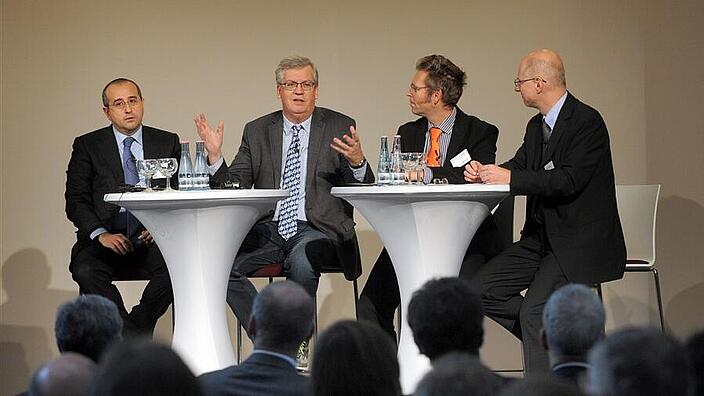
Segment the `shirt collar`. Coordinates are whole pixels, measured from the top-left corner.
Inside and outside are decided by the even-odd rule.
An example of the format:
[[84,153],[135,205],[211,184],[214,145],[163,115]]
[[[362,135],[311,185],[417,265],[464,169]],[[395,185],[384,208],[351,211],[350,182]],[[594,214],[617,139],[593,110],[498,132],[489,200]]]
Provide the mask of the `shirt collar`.
[[303,127],[303,131],[301,132],[308,132],[310,131],[310,127],[312,120],[312,114],[308,118],[301,123],[300,124],[296,124],[287,119],[284,115],[283,117],[284,125],[284,134],[287,135],[291,133],[291,127],[295,125],[299,125]]
[[294,368],[296,367],[296,363],[295,359],[290,356],[279,353],[266,350],[262,349],[254,349],[252,353],[253,354],[262,354],[271,356],[276,357],[282,359],[293,366]]
[[[143,135],[142,124],[137,129],[135,133],[130,136],[141,146],[143,146]],[[129,136],[117,130],[113,124],[112,127],[116,139],[121,148],[124,140]]]
[[553,130],[558,116],[561,109],[565,101],[567,96],[567,91],[558,100],[548,112],[544,117],[545,123],[549,126],[551,130]]
[[443,133],[447,134],[451,134],[452,132],[457,112],[457,107],[453,105],[453,109],[446,119],[442,121],[439,125],[435,126],[428,119],[428,130],[433,127],[437,127],[441,129]]

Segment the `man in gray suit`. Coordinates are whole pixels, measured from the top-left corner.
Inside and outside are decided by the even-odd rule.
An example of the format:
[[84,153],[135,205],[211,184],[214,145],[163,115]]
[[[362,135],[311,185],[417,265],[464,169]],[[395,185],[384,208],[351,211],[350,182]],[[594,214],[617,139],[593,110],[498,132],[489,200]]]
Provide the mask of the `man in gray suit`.
[[286,277],[303,286],[312,297],[316,293],[321,265],[339,262],[348,279],[355,279],[361,272],[352,205],[329,194],[332,187],[358,182],[370,183],[374,181],[374,176],[362,152],[360,141],[352,118],[332,110],[315,106],[318,95],[318,72],[311,60],[302,56],[282,59],[275,72],[277,96],[281,99],[282,110],[268,114],[246,124],[238,153],[228,168],[222,157],[224,123],[220,122],[215,130],[211,129],[202,113],[195,120],[199,136],[205,141],[212,180],[219,182],[228,180],[239,183],[241,188],[289,189],[290,197],[278,203],[275,209],[254,226],[245,238],[234,262],[228,285],[227,301],[241,323],[248,323],[256,290],[246,276],[271,263],[282,263]]

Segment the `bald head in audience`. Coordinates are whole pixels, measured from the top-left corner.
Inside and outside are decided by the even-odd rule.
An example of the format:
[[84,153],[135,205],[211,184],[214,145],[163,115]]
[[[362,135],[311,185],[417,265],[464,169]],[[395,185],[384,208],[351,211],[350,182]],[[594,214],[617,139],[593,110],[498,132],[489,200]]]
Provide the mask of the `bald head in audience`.
[[90,385],[96,371],[96,364],[90,359],[77,353],[69,353],[63,354],[39,368],[32,377],[28,394],[31,396],[79,396],[88,395]]

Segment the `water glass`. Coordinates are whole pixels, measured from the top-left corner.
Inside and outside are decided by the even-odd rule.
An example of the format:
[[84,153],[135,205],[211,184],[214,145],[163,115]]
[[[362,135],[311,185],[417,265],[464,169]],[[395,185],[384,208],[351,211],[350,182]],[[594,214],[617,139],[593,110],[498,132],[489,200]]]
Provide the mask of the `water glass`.
[[158,161],[158,167],[161,173],[165,176],[167,180],[166,185],[166,191],[172,191],[170,182],[171,178],[176,171],[178,167],[178,161],[174,158],[159,158]]
[[145,183],[146,187],[145,192],[150,192],[154,191],[151,187],[151,180],[154,174],[157,172],[159,165],[158,161],[155,159],[145,159],[143,160],[137,160],[137,169],[139,174],[145,179]]

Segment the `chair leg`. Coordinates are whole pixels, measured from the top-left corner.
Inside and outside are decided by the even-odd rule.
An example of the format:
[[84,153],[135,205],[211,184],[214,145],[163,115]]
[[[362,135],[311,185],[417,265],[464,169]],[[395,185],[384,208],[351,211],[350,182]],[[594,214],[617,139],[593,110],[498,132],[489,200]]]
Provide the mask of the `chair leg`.
[[315,343],[317,339],[318,328],[318,324],[317,303],[317,292],[315,296],[314,294],[314,326],[312,338],[314,344]]
[[237,330],[237,364],[239,365],[242,361],[242,326],[239,320],[236,320]]
[[662,305],[662,301],[660,284],[658,271],[655,267],[651,267],[650,271],[651,271],[654,277],[655,284],[656,290],[656,295],[658,306],[659,317],[662,331],[665,332],[664,313]]
[[353,282],[354,305],[355,318],[359,319],[358,304],[358,286],[357,279],[354,279]]

